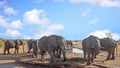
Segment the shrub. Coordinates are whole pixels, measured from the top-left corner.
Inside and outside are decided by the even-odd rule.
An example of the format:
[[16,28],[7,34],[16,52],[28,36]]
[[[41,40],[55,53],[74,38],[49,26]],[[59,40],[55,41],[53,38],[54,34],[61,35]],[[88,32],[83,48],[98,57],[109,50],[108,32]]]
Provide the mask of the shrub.
[[3,47],[4,43],[1,39],[0,42],[0,48]]

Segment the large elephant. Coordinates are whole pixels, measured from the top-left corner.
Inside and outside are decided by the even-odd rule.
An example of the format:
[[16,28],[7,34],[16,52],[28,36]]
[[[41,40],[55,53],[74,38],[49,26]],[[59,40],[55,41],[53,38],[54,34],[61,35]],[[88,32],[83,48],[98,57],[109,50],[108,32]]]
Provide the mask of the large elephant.
[[[101,47],[100,49],[108,52],[108,56],[107,56],[106,60],[115,59],[115,48],[117,48],[117,44],[113,39],[109,38],[102,38],[104,39],[100,39],[100,43]],[[112,56],[112,57],[111,58],[111,56]]]
[[[93,62],[95,57],[97,56],[95,55],[98,55],[100,48],[99,39],[97,37],[90,35],[90,36],[82,40],[82,46],[84,54],[84,59],[86,60],[87,59],[87,64],[91,64],[91,62]],[[87,57],[86,56],[87,54]]]
[[6,40],[4,44],[4,53],[5,55],[7,50],[9,55],[10,53],[9,49],[11,48],[15,48],[15,52],[13,53],[17,54],[15,53],[19,54],[18,53],[20,42],[20,40]]
[[[66,61],[66,52],[65,47],[67,44],[66,45],[66,40],[61,36],[55,35],[51,35],[49,36],[45,36],[38,40],[38,46],[40,50],[41,54],[42,52],[41,60],[43,58],[44,52],[48,51],[49,56],[50,54],[51,60],[50,58],[50,63],[54,62],[56,60],[55,57],[56,59],[56,54],[60,57],[61,53],[62,50],[64,60],[62,61]],[[57,53],[55,53],[56,51]]]
[[64,37],[56,35],[52,35],[48,37],[48,44],[49,42],[48,48],[48,52],[51,57],[51,62],[52,62],[55,56],[55,54],[52,54],[52,51],[57,51],[58,53],[57,52],[59,58],[61,54],[61,50],[62,51],[64,60],[63,61],[63,62],[66,61],[66,49],[65,48],[67,44],[66,43],[66,39],[65,41]]

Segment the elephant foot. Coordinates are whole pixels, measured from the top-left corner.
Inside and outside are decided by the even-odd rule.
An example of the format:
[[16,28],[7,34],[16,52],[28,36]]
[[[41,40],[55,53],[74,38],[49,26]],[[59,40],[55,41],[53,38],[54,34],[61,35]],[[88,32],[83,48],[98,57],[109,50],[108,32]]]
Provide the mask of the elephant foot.
[[68,61],[66,60],[68,59],[64,58],[63,62]]
[[50,63],[54,63],[54,61],[52,60],[50,60]]
[[110,60],[110,58],[106,58],[105,60]]
[[97,58],[95,55],[94,58]]
[[91,62],[87,62],[87,65],[91,65]]
[[10,54],[10,52],[7,53]]
[[62,57],[58,56],[59,59]]
[[3,53],[3,55],[6,55],[6,53]]
[[112,56],[111,60],[115,60],[114,56],[113,58]]

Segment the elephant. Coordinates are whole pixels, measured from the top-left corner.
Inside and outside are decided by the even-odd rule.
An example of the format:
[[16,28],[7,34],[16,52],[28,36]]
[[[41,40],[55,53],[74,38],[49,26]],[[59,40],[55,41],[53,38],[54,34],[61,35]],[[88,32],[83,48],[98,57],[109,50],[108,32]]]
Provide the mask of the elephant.
[[[99,54],[100,46],[99,39],[96,37],[92,35],[90,35],[90,36],[82,40],[82,47],[84,54],[84,59],[86,60],[87,59],[87,64],[90,64],[95,60],[93,59],[97,57],[95,56]],[[87,58],[86,57],[87,54]]]
[[[52,54],[52,51],[55,51],[60,52],[58,53],[57,53],[60,58],[60,55],[62,50],[64,60],[63,61],[63,62],[66,61],[66,51],[65,46],[67,45],[66,42],[65,38],[61,36],[56,35],[52,35],[48,37],[48,44],[49,42],[48,49],[48,53],[51,57],[51,63],[52,61],[55,62],[53,60],[55,56],[56,55]],[[59,50],[60,51],[58,51],[58,50]]]
[[27,45],[28,43],[28,49],[27,53],[31,53],[30,52],[32,48],[32,45],[33,39],[29,39],[31,40],[28,40]]
[[50,63],[54,63],[56,59],[55,60],[56,56],[56,55],[60,57],[61,53],[62,50],[64,60],[62,61],[65,62],[66,60],[66,52],[65,47],[67,44],[66,43],[66,39],[65,41],[64,37],[56,35],[51,35],[49,36],[44,36],[38,40],[38,47],[41,53],[42,53],[41,57],[41,61],[44,57],[44,52],[48,51],[48,55],[49,54],[51,58],[50,59]]
[[[101,44],[100,50],[107,51],[108,52],[108,56],[107,56],[106,60],[115,59],[115,47],[117,49],[117,43],[115,42],[116,41],[110,38],[103,38],[101,39],[100,40],[100,46]],[[116,50],[116,51],[117,51],[118,50]],[[111,56],[112,56],[112,57],[111,58]]]
[[73,47],[73,42],[70,40],[66,40],[67,46],[68,47]]
[[28,40],[28,45],[29,49],[27,53],[30,53],[31,49],[33,49],[32,51],[32,55],[33,59],[35,56],[37,59],[39,51],[38,50],[37,40],[33,39],[29,39],[31,40]]
[[4,53],[5,55],[7,50],[9,55],[10,53],[9,49],[11,48],[15,48],[15,53],[14,51],[15,55],[17,51],[17,55],[18,53],[20,42],[20,40],[6,40],[4,44]]

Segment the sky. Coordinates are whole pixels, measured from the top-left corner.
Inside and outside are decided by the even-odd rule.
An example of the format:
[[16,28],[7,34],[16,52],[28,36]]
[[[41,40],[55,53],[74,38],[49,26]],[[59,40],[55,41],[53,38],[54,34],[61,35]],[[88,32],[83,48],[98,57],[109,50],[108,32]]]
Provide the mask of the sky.
[[0,0],[0,38],[11,39],[25,39],[36,38],[38,39],[44,36],[48,36],[54,34],[62,36],[66,39],[71,40],[81,40],[90,35],[93,35],[98,37],[101,38],[107,37],[107,34],[110,34],[114,40],[120,40],[120,0]]

